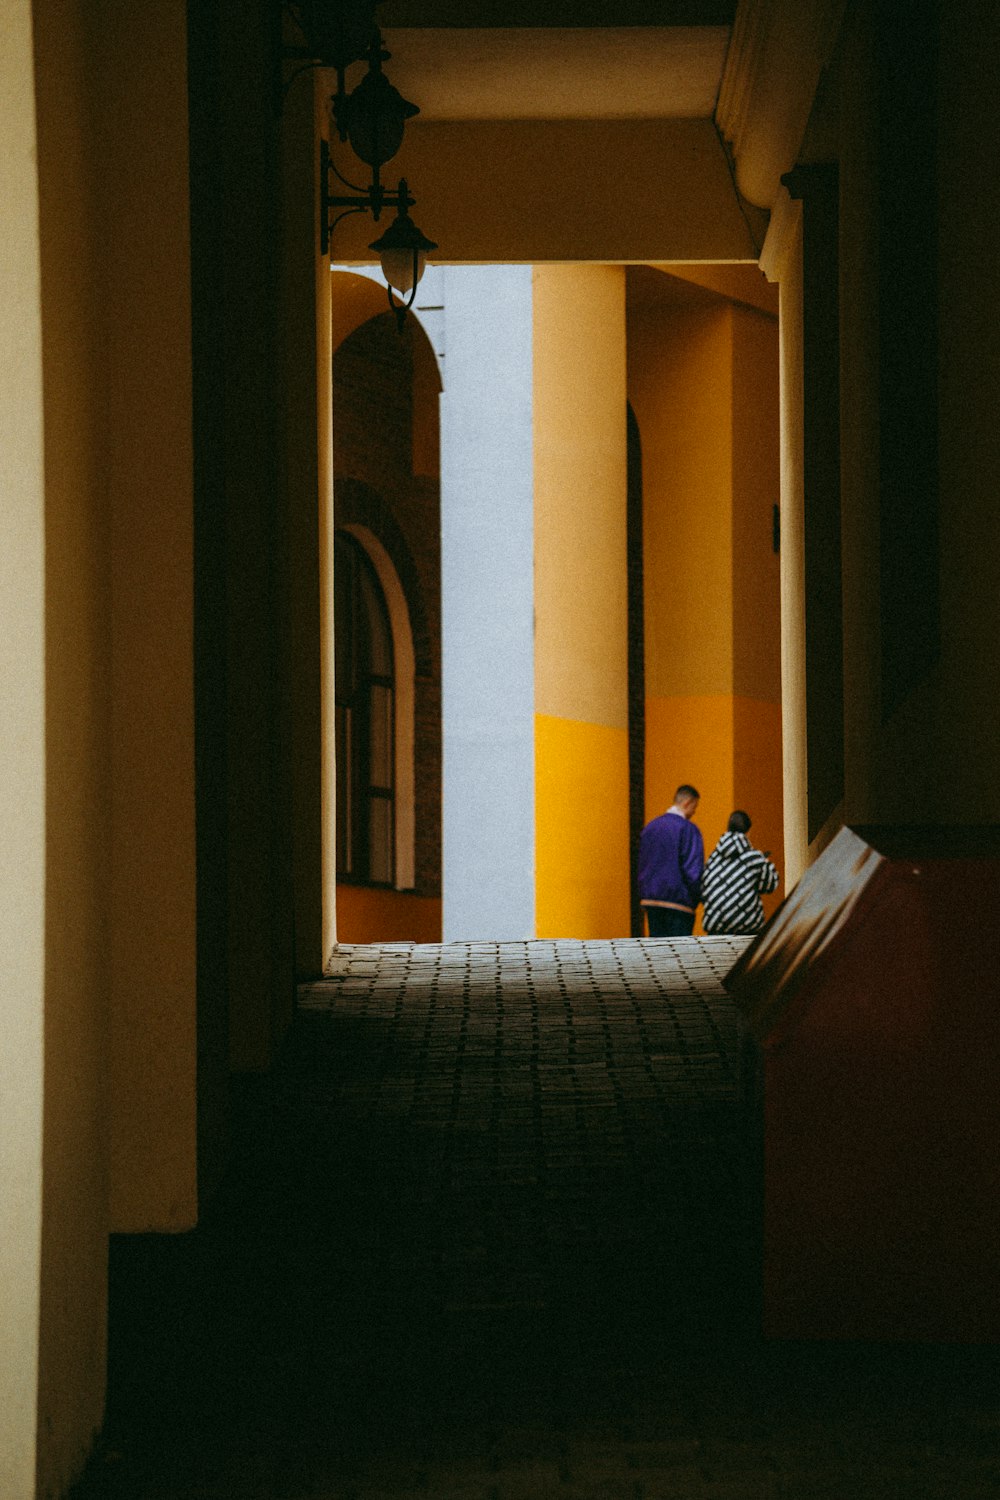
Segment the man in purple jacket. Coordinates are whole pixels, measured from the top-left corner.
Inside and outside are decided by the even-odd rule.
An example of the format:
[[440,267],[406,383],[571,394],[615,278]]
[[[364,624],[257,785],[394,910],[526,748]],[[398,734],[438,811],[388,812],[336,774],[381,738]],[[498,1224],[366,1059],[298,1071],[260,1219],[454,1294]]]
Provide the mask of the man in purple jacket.
[[701,832],[691,821],[697,808],[700,793],[693,787],[684,783],[675,791],[673,804],[665,813],[649,822],[642,831],[639,848],[638,873],[640,900],[646,911],[650,937],[686,936],[692,933],[696,906],[700,899],[700,884],[704,861],[704,850]]

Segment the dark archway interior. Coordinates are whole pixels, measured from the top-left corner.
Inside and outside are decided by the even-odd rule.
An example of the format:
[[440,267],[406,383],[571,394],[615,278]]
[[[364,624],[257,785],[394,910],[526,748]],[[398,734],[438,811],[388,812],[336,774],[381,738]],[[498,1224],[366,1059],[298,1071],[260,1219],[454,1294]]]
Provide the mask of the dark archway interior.
[[303,989],[298,1016],[273,1084],[245,1103],[236,1169],[194,1235],[134,1242],[113,1260],[111,1392],[107,1438],[75,1500],[320,1500],[406,1496],[544,1497],[864,1494],[874,1472],[887,1494],[901,1494],[918,1471],[927,1494],[973,1496],[993,1453],[968,1442],[969,1432],[992,1419],[998,1351],[968,1346],[768,1343],[758,1336],[758,1195],[755,1103],[732,1003],[720,987],[740,940],[716,939],[677,946],[636,942],[343,948],[331,977]]

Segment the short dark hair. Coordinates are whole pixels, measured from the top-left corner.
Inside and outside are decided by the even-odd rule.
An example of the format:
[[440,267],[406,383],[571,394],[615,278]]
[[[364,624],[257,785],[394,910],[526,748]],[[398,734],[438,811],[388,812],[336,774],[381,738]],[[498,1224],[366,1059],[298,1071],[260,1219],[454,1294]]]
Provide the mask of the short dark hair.
[[730,815],[728,822],[728,831],[737,833],[746,834],[752,826],[752,821],[749,815],[743,810],[734,810]]
[[688,784],[683,784],[678,786],[674,794],[674,802],[678,805],[681,801],[690,800],[700,801],[700,793],[692,786]]

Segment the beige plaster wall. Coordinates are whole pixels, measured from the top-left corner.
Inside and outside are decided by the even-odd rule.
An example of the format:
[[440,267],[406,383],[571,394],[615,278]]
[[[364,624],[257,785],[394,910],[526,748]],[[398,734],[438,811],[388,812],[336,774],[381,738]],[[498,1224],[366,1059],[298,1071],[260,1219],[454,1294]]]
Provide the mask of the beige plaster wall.
[[4,274],[0,279],[0,323],[5,331],[5,353],[0,365],[0,475],[5,541],[0,551],[0,594],[4,601],[4,628],[0,635],[0,673],[5,709],[0,726],[0,805],[4,834],[0,849],[5,897],[0,906],[0,1004],[2,1008],[0,1067],[3,1127],[0,1131],[0,1194],[5,1227],[0,1239],[0,1314],[4,1351],[0,1364],[0,1493],[12,1500],[31,1500],[34,1495],[42,1200],[41,1189],[45,955],[44,453],[41,411],[42,345],[32,21],[29,0],[9,0],[0,17],[0,123],[5,147],[0,154],[0,195],[5,206]]

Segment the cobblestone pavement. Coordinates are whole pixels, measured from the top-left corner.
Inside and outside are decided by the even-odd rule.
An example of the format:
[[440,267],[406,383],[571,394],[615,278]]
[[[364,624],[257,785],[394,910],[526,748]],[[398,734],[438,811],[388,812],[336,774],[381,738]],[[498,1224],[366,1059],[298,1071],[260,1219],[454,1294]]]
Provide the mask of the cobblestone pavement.
[[131,1261],[132,1281],[173,1290],[159,1359],[147,1357],[156,1335],[116,1348],[108,1445],[80,1500],[398,1500],[818,1500],[860,1497],[983,1497],[1000,1493],[1000,1406],[995,1349],[766,1345],[756,1337],[752,1123],[740,1101],[738,1025],[720,981],[741,950],[738,939],[341,947],[325,980],[306,986],[266,1118],[194,1252],[172,1269]]

